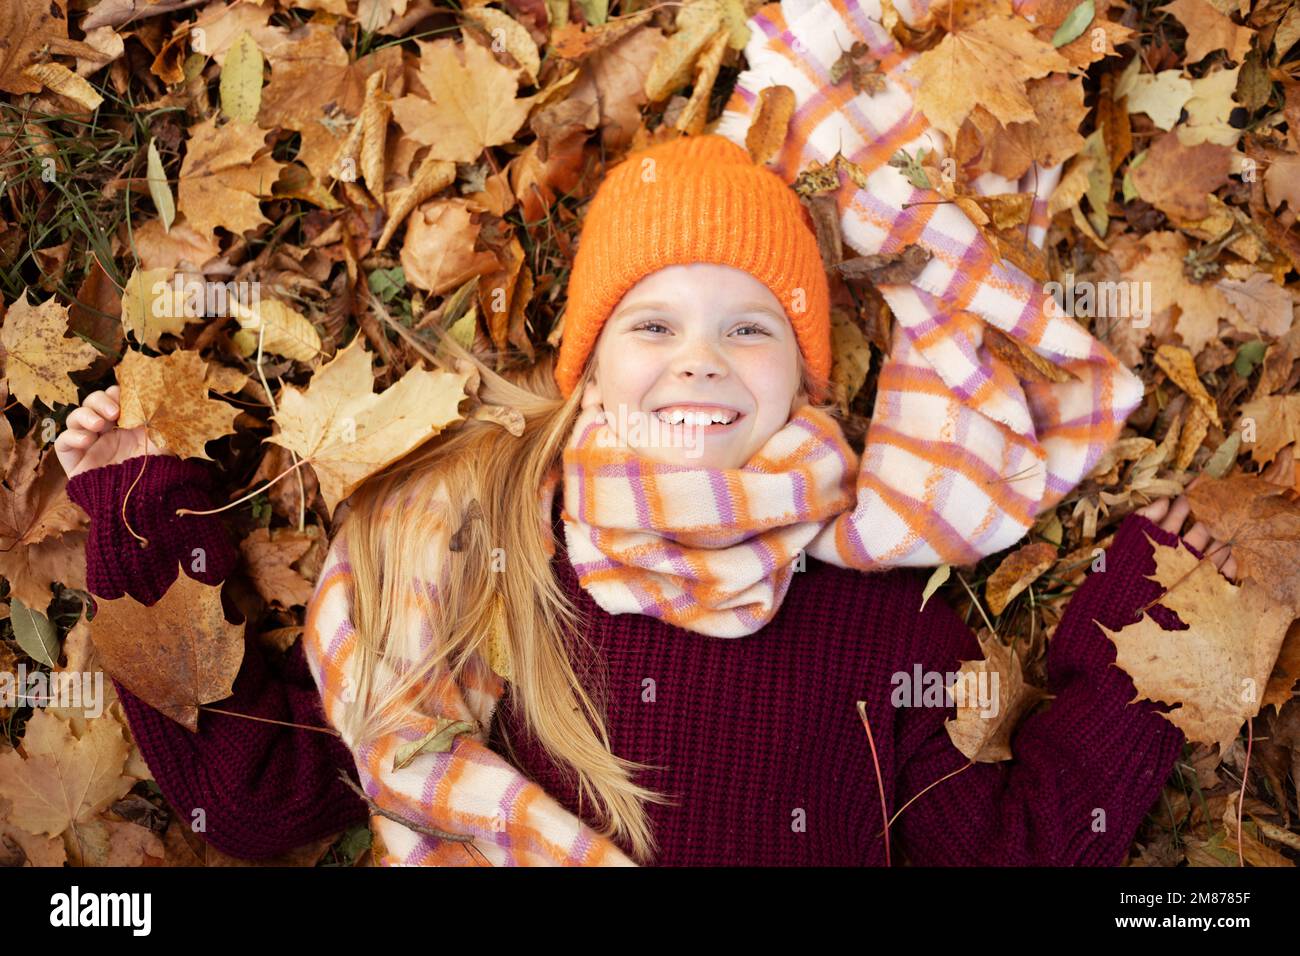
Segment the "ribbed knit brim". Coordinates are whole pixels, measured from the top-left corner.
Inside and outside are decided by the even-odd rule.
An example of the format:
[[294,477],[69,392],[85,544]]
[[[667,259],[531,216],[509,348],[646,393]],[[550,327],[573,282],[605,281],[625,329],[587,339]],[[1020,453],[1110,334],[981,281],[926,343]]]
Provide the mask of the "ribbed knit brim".
[[814,387],[813,401],[824,399],[831,368],[829,287],[811,222],[798,197],[777,174],[752,162],[746,150],[720,135],[683,137],[636,152],[609,170],[586,214],[568,286],[568,299],[555,379],[566,398],[573,392],[605,322],[624,295],[644,277],[672,265],[711,263],[729,265],[747,272],[767,286],[780,301],[794,329]]

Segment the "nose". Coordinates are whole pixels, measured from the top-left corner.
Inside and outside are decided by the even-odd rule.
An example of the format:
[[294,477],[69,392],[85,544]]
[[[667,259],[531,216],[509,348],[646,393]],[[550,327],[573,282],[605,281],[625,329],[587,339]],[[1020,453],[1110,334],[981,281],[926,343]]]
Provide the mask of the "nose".
[[711,343],[704,339],[696,339],[684,344],[681,352],[674,362],[674,372],[681,377],[690,380],[716,380],[726,375],[726,366]]

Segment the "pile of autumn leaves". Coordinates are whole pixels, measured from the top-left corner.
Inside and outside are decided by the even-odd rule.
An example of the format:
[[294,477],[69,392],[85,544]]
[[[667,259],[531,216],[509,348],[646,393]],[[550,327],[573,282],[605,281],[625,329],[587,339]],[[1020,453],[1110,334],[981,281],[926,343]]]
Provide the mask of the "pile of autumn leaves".
[[[107,88],[160,112],[136,164],[104,187],[109,196],[146,191],[154,212],[114,237],[121,284],[90,262],[73,303],[28,291],[3,309],[1,397],[25,433],[0,420],[0,564],[16,646],[0,644],[0,666],[37,662],[56,672],[107,669],[153,705],[193,730],[201,706],[227,696],[244,652],[244,628],[224,621],[219,592],[182,574],[157,606],[102,600],[93,628],[83,617],[62,636],[46,616],[59,589],[85,589],[85,515],[66,498],[64,476],[48,447],[65,412],[92,388],[122,385],[122,423],[182,457],[209,458],[209,444],[242,433],[261,435],[254,486],[228,490],[231,501],[262,487],[283,527],[256,526],[241,542],[245,574],[281,623],[302,613],[338,506],[367,477],[470,414],[518,427],[511,411],[477,406],[474,373],[430,368],[414,333],[435,322],[467,346],[534,352],[529,328],[552,310],[575,216],[556,197],[594,189],[596,160],[667,135],[703,133],[722,66],[738,66],[755,0],[698,0],[609,20],[594,4],[525,1],[500,9],[476,2],[432,22],[461,32],[427,39],[431,5],[413,0],[324,0],[287,17],[288,4],[212,1],[190,11],[133,18],[121,0],[100,0],[70,39],[67,20],[24,4],[0,7],[0,33],[14,40],[0,55],[0,90],[36,113],[102,110]],[[1041,696],[1024,678],[1065,601],[1015,601],[1031,587],[1079,581],[1101,546],[1098,527],[1154,496],[1178,493],[1193,469],[1209,479],[1192,492],[1195,515],[1233,547],[1243,583],[1235,586],[1184,549],[1157,547],[1157,577],[1189,631],[1164,632],[1148,617],[1112,635],[1141,695],[1180,705],[1169,715],[1197,745],[1191,763],[1209,803],[1193,804],[1171,786],[1172,820],[1142,849],[1146,862],[1255,863],[1290,865],[1277,846],[1300,849],[1286,810],[1286,776],[1300,777],[1300,715],[1292,692],[1300,671],[1296,569],[1300,562],[1293,454],[1300,431],[1295,271],[1300,271],[1300,86],[1285,58],[1300,33],[1295,4],[1178,0],[1159,9],[1165,27],[1149,36],[1134,28],[1135,11],[1085,0],[1041,0],[1031,25],[1004,0],[961,1],[936,12],[884,3],[880,22],[916,56],[917,106],[952,145],[963,174],[955,183],[909,157],[907,170],[961,209],[1013,259],[1029,203],[974,195],[962,185],[986,171],[1017,180],[1035,163],[1066,166],[1051,207],[1063,239],[1055,262],[1016,257],[1037,278],[1150,282],[1152,322],[1095,329],[1124,362],[1161,378],[1132,422],[1140,435],[1119,441],[1080,491],[1072,515],[1046,515],[1027,544],[1000,560],[982,594],[1003,638],[1019,633],[1018,655],[988,640],[986,666],[1002,672],[1004,721]],[[130,791],[148,775],[116,704],[94,719],[74,708],[37,708],[16,751],[0,753],[0,837],[15,860],[131,865],[211,859],[185,827],[160,827],[153,804]],[[1254,752],[1273,803],[1248,793],[1244,804],[1215,770],[1221,760],[1243,774],[1242,722],[1263,717],[1270,731]],[[1006,759],[1011,727],[959,710],[952,739],[978,759]],[[866,375],[868,347],[861,333],[837,344],[838,399],[848,408]],[[788,101],[776,95],[756,116],[749,147],[763,160],[785,140]],[[837,63],[835,80],[872,93],[883,83],[880,63],[856,46]],[[184,302],[185,282],[233,282],[219,318]],[[38,123],[0,147],[65,167]],[[1235,108],[1283,104],[1248,134],[1230,120]],[[201,655],[204,680],[178,687],[173,658]],[[162,634],[152,657],[125,652],[124,634]],[[1286,459],[1273,484],[1241,472],[1241,452],[1259,467]],[[410,296],[409,329],[385,308],[395,287]],[[300,245],[282,240],[286,218],[265,212],[301,211]],[[41,263],[80,269],[64,247],[38,251]],[[297,627],[256,634],[272,645],[293,641]],[[1085,103],[1084,71],[1101,81]],[[385,367],[376,393],[374,352]],[[1191,835],[1170,843],[1175,822]],[[239,296],[257,282],[259,301]]]

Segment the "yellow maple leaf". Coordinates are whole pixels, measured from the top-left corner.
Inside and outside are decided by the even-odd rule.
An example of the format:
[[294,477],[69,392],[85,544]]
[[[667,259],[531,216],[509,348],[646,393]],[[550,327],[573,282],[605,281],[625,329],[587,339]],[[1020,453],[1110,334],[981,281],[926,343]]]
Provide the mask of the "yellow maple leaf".
[[500,64],[489,50],[470,39],[460,44],[447,38],[430,43],[418,42],[421,52],[419,77],[429,96],[405,95],[393,103],[393,115],[399,124],[414,140],[431,147],[429,155],[438,160],[468,163],[476,162],[485,148],[511,142],[527,118],[535,97],[515,98],[518,88],[516,72]]
[[954,143],[961,124],[977,105],[982,106],[1004,125],[1033,120],[1036,116],[1026,90],[1026,81],[1057,71],[1066,72],[1070,64],[1048,43],[1036,37],[1025,19],[1016,16],[982,18],[944,37],[936,47],[918,56],[908,75],[920,85],[916,92],[916,107]]
[[287,386],[280,399],[279,410],[273,417],[280,430],[265,440],[295,451],[314,468],[329,514],[364,480],[439,433],[449,423],[460,420],[459,406],[469,374],[413,368],[382,393],[375,393],[371,354],[366,350],[360,335],[314,374],[306,391]]
[[265,130],[251,124],[230,121],[217,128],[215,116],[193,126],[178,184],[178,205],[189,225],[201,235],[211,236],[217,226],[223,227],[238,235],[270,221],[261,213],[258,197],[269,196],[283,166],[271,157],[269,151],[257,156],[265,147]]
[[4,352],[4,366],[10,391],[18,403],[30,408],[37,398],[52,408],[56,404],[78,404],[77,389],[67,374],[87,367],[100,353],[83,339],[63,335],[68,330],[68,309],[52,298],[38,305],[29,304],[25,288],[22,296],[9,307],[0,330],[0,343]]
[[1175,548],[1153,543],[1157,572],[1149,577],[1168,589],[1158,603],[1176,613],[1188,630],[1165,630],[1149,615],[1116,632],[1096,623],[1117,648],[1116,664],[1131,676],[1140,697],[1176,706],[1165,717],[1181,729],[1192,743],[1218,743],[1222,754],[1231,745],[1244,721],[1259,713],[1265,689],[1292,617],[1291,609],[1272,601],[1263,587],[1248,577],[1239,587],[1226,580],[1208,558],[1198,560],[1180,541]]
[[205,450],[206,442],[234,432],[233,423],[240,411],[225,402],[208,398],[207,364],[195,351],[179,350],[157,358],[148,357],[137,351],[127,351],[116,370],[117,380],[121,388],[119,428],[132,428],[145,425],[151,441],[183,458],[194,457],[212,460]]
[[120,724],[107,715],[89,721],[81,737],[74,736],[69,723],[36,707],[27,724],[22,742],[25,759],[16,750],[0,755],[0,796],[12,802],[8,821],[30,833],[58,836],[70,827],[90,824],[96,816],[128,791],[136,780],[123,773],[128,751]]

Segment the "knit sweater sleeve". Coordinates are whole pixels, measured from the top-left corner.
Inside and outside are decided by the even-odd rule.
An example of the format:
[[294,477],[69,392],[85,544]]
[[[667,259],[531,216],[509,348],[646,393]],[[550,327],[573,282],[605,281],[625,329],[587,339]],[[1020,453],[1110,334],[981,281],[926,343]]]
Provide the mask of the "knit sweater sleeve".
[[[381,687],[394,676],[394,668],[360,639],[355,620],[354,575],[344,526],[333,543],[308,610],[304,639],[307,661],[328,717],[352,752],[365,791],[374,804],[370,823],[385,851],[376,854],[378,865],[470,866],[475,865],[634,865],[614,843],[596,833],[487,745],[493,716],[506,685],[481,658],[475,658],[454,682],[441,664],[423,686],[425,693],[407,695],[402,725],[388,732],[370,733],[365,728],[367,710],[359,698],[376,696],[362,692],[362,669],[368,666]],[[403,763],[396,752],[405,745],[422,740],[454,721],[468,721],[477,729],[455,735],[448,750],[422,752]],[[428,615],[420,612],[400,652],[401,667],[412,666],[432,649],[432,631],[421,623]],[[429,547],[445,555],[450,531],[441,523],[429,534]],[[412,592],[437,601],[438,588],[412,584]]]
[[[256,641],[248,642],[232,695],[211,705],[229,713],[202,711],[197,734],[166,716],[114,680],[133,737],[165,798],[188,824],[219,850],[237,858],[258,859],[273,857],[366,820],[365,804],[338,777],[339,768],[351,769],[350,753],[333,734],[266,721],[324,727],[319,701],[298,642],[281,659],[266,660]],[[180,564],[198,581],[219,585],[237,565],[238,553],[218,516],[174,514],[179,507],[206,511],[214,506],[210,471],[204,462],[151,455],[141,476],[144,456],[77,474],[67,484],[68,495],[91,516],[86,551],[88,589],[102,600],[129,596],[147,605],[159,601],[176,578]],[[121,510],[125,498],[130,526],[149,543],[142,548],[124,526]]]
[[[1116,631],[1139,618],[1141,608],[1161,595],[1164,588],[1144,576],[1155,572],[1155,562],[1146,536],[1170,546],[1178,539],[1142,516],[1130,515],[1122,522],[1107,553],[1104,568],[1091,573],[1072,597],[1050,643],[1047,657],[1049,688],[1056,697],[1021,723],[1012,740],[1013,760],[972,765],[953,745],[944,724],[954,707],[903,708],[894,729],[899,762],[896,783],[896,808],[925,791],[900,814],[891,833],[913,865],[1121,865],[1141,823],[1158,798],[1186,737],[1160,714],[1162,705],[1138,697],[1132,678],[1115,665],[1116,649],[1093,619]],[[947,604],[931,599],[922,615],[911,652],[899,668],[910,668],[913,661],[938,672],[957,671],[960,661],[983,657],[970,630]],[[1153,606],[1148,612],[1165,629],[1181,629],[1182,622],[1165,608]]]

